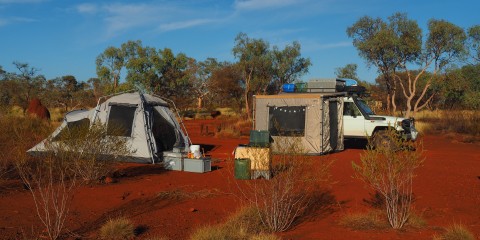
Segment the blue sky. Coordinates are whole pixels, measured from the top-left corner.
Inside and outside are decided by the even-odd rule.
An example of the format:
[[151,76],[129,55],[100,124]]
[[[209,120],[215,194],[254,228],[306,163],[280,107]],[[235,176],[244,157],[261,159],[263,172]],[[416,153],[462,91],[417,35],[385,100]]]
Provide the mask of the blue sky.
[[396,12],[407,12],[409,19],[414,19],[425,32],[428,20],[432,18],[446,20],[464,28],[480,24],[480,0],[474,0],[321,0],[241,0],[219,1],[209,0],[137,1],[23,0],[0,0],[0,66],[7,71],[15,71],[13,61],[25,62],[38,69],[48,79],[72,74],[80,81],[85,81],[92,77],[96,77],[95,66],[95,58],[110,46],[118,47],[129,40],[141,40],[144,46],[154,47],[158,49],[169,48],[176,53],[182,52],[200,62],[211,56],[220,61],[235,61],[232,52],[235,36],[242,31],[252,38],[261,38],[282,48],[296,40],[302,45],[302,57],[309,57],[312,62],[309,72],[303,79],[334,77],[334,69],[354,62],[359,66],[358,75],[362,80],[373,81],[376,75],[376,68],[369,69],[363,59],[359,58],[357,53],[346,33],[346,29],[362,16],[368,16],[385,18]]

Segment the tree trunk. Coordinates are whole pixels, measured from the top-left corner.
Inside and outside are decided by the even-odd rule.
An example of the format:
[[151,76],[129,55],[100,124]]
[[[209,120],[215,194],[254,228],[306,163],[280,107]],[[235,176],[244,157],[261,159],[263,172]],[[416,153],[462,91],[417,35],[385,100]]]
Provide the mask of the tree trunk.
[[200,109],[202,108],[202,102],[203,104],[202,97],[198,97],[197,100],[197,108]]

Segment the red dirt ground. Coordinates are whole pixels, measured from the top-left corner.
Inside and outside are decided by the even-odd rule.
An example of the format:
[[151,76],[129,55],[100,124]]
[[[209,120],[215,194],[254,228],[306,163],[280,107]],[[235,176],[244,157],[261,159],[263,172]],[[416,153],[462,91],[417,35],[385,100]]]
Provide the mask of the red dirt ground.
[[[237,193],[233,177],[231,153],[237,145],[247,143],[248,138],[234,139],[221,139],[210,136],[200,135],[201,124],[214,126],[218,120],[186,121],[192,141],[196,144],[203,144],[208,154],[215,160],[212,171],[204,174],[163,170],[160,166],[144,164],[122,164],[114,183],[85,186],[77,190],[72,203],[66,225],[68,230],[89,239],[95,238],[101,225],[110,218],[121,215],[129,218],[137,225],[139,239],[155,236],[165,236],[171,239],[188,239],[189,235],[200,225],[220,223],[242,205]],[[333,184],[319,201],[324,201],[324,208],[312,214],[312,217],[296,225],[293,229],[278,235],[285,239],[432,239],[433,235],[442,233],[443,229],[455,223],[464,225],[479,238],[480,234],[480,144],[464,144],[443,136],[426,136],[422,138],[426,152],[426,161],[418,171],[418,176],[414,179],[415,211],[427,221],[427,227],[420,229],[407,228],[406,230],[356,231],[338,225],[338,218],[347,213],[354,213],[371,209],[367,202],[372,199],[373,193],[361,181],[352,177],[351,161],[358,161],[363,150],[353,145],[341,152],[317,157],[319,161],[326,158],[335,160],[331,170]],[[41,230],[30,193],[16,179],[0,183],[0,239],[18,239]],[[160,192],[179,190],[193,193],[206,190],[211,195],[194,198],[185,198],[178,200],[167,200],[156,197]]]

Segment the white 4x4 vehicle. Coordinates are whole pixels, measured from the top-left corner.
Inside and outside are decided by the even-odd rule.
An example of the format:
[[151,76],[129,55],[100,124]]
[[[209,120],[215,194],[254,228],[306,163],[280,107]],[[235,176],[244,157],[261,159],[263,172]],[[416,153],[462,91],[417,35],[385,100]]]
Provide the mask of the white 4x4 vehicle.
[[418,132],[415,128],[414,119],[408,119],[390,116],[384,116],[376,115],[365,102],[359,97],[353,94],[352,96],[344,97],[344,109],[343,113],[344,129],[344,139],[365,139],[373,136],[373,143],[375,146],[388,144],[389,139],[386,136],[386,130],[393,128],[404,138],[410,140],[417,140]]

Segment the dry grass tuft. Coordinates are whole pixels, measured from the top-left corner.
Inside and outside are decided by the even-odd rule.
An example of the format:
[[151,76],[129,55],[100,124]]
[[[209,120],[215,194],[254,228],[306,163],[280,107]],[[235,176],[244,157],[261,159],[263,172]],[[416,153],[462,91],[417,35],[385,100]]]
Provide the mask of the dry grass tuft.
[[356,230],[377,230],[386,229],[390,227],[388,220],[383,212],[379,210],[373,210],[368,212],[362,213],[349,213],[345,215],[340,219],[339,224],[345,227]]
[[159,192],[157,195],[158,198],[164,200],[176,200],[176,201],[188,199],[194,199],[207,198],[216,195],[220,193],[218,189],[212,189],[214,190],[206,189],[201,190],[194,192],[188,192],[184,190],[180,189],[172,189],[174,190],[170,190]]
[[419,229],[420,228],[424,228],[427,224],[426,220],[422,218],[422,217],[414,213],[411,213],[408,219],[406,224],[407,226]]
[[441,235],[437,236],[434,236],[433,240],[474,240],[475,238],[473,234],[467,229],[462,225],[458,224],[454,224],[454,225],[448,228],[447,228],[446,232]]
[[275,235],[269,234],[263,234],[266,230],[263,226],[260,218],[258,214],[258,210],[252,207],[247,207],[241,209],[224,223],[217,225],[213,225],[201,227],[194,232],[191,236],[191,240],[214,240],[218,239],[239,240],[255,239],[262,240],[271,240],[269,239],[276,240]]
[[478,123],[480,120],[480,111],[476,111],[456,110],[452,111],[442,110],[444,111],[438,110],[434,111],[422,111],[417,114],[417,122],[416,126],[420,131],[424,133],[439,134],[454,133],[464,135],[464,142],[475,142],[480,140],[480,126]]
[[114,240],[131,239],[135,236],[134,232],[135,228],[133,224],[132,224],[130,220],[124,217],[121,217],[117,218],[108,220],[101,228],[100,231],[100,237],[103,239]]

